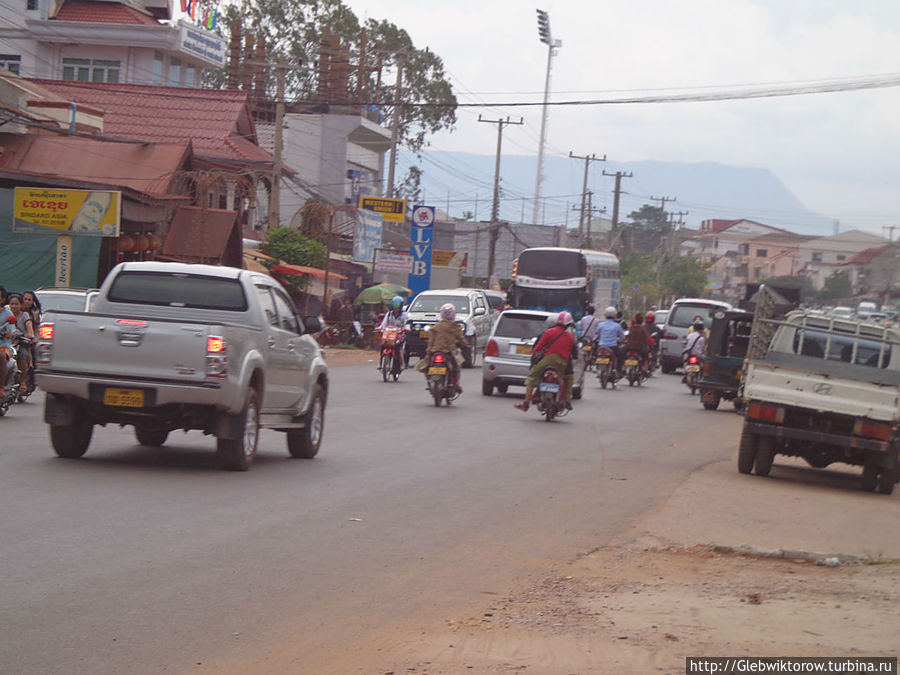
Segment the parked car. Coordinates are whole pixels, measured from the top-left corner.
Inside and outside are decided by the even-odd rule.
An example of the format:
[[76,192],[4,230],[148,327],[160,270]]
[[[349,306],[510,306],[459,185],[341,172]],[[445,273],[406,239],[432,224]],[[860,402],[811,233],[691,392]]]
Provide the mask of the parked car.
[[50,287],[42,287],[35,290],[35,294],[41,305],[42,312],[55,310],[76,311],[89,311],[92,298],[98,293],[98,289],[94,288]]
[[484,291],[484,292],[488,301],[490,309],[493,312],[498,313],[503,310],[506,305],[507,297],[506,293],[502,291],[496,291],[488,289]]
[[843,306],[835,306],[830,312],[831,316],[841,319],[847,319],[849,320],[854,318],[854,311],[851,307]]
[[692,298],[684,298],[675,301],[670,308],[663,329],[663,338],[661,342],[659,354],[660,364],[663,373],[672,373],[681,365],[681,360],[685,338],[695,316],[700,316],[708,329],[711,325],[714,312],[719,309],[729,310],[732,306],[727,303],[713,300]]
[[875,302],[867,301],[862,301],[858,303],[855,314],[857,319],[862,320],[868,320],[871,314],[878,311],[878,306]]
[[[555,317],[555,313],[536,310],[507,309],[500,315],[488,341],[482,366],[482,393],[486,396],[492,395],[495,388],[501,393],[506,393],[510,385],[523,386],[530,369],[530,355],[539,337],[548,326],[550,317]],[[577,359],[575,365],[575,383],[573,389],[573,398],[580,399],[582,395],[584,378],[584,361]]]
[[105,279],[90,312],[55,310],[46,311],[35,347],[38,385],[47,392],[44,415],[53,448],[59,456],[74,459],[86,453],[95,425],[134,425],[136,440],[144,446],[161,447],[171,431],[197,429],[216,437],[217,454],[223,469],[247,471],[256,455],[259,432],[262,427],[285,432],[288,452],[299,459],[316,456],[321,442],[328,385],[328,368],[313,335],[323,328],[317,316],[301,321],[286,291],[268,275],[228,267],[162,262],[134,262],[118,264]]
[[474,366],[478,353],[483,352],[490,334],[494,316],[490,311],[487,297],[483,289],[463,288],[455,289],[429,290],[419,293],[410,304],[408,310],[409,323],[411,330],[406,339],[407,360],[410,356],[424,356],[431,327],[440,320],[440,307],[448,302],[456,307],[456,321],[461,324],[470,347],[462,349],[462,367],[469,368]]
[[655,315],[654,320],[655,324],[660,327],[664,327],[667,317],[669,313],[669,310],[661,310],[654,312]]

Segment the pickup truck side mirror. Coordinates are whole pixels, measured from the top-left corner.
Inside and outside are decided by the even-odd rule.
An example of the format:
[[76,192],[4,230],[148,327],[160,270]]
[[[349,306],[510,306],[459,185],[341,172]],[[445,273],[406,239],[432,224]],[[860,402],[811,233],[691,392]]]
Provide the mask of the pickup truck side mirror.
[[477,307],[474,311],[474,316],[481,316],[485,314],[486,314],[486,312],[485,308],[481,307]]
[[307,316],[303,318],[304,329],[307,333],[314,334],[321,332],[325,327],[321,318],[317,316]]

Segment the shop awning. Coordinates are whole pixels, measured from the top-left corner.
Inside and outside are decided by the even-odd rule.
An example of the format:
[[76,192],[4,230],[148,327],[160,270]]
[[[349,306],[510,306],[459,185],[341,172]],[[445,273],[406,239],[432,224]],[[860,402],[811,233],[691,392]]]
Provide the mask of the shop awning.
[[[324,270],[312,267],[282,263],[274,266],[270,272],[274,274],[297,275],[309,276],[324,281],[326,272]],[[328,271],[329,287],[331,284],[331,280],[345,280],[347,277],[332,271]]]

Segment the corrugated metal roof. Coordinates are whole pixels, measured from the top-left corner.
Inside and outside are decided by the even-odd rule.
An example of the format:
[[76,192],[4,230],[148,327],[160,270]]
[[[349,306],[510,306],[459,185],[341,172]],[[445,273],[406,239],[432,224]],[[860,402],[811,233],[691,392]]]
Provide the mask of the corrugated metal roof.
[[0,167],[25,173],[88,181],[129,188],[149,195],[160,196],[168,192],[173,172],[182,169],[190,156],[191,149],[189,143],[161,143],[143,144],[121,143],[65,136],[19,135],[0,135]]

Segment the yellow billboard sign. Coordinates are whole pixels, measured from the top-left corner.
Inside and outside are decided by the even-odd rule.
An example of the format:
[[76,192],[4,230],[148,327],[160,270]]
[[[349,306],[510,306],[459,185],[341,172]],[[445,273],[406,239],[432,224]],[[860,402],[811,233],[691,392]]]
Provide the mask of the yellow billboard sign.
[[376,197],[361,195],[359,199],[359,208],[374,211],[383,215],[384,222],[404,222],[406,213],[406,200],[390,198]]
[[121,206],[121,191],[102,191],[16,187],[14,191],[13,218],[13,231],[19,233],[42,234],[62,234],[115,237],[119,234]]

